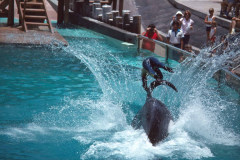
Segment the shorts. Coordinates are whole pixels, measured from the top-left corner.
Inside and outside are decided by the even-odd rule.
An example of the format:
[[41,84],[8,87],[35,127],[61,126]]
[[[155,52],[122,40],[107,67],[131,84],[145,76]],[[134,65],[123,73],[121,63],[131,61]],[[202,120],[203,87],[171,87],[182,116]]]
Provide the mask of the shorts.
[[174,47],[181,48],[181,44],[173,44]]
[[211,28],[212,27],[206,27],[206,31],[209,32],[210,32]]
[[184,35],[183,41],[184,45],[188,44],[190,39],[190,35]]

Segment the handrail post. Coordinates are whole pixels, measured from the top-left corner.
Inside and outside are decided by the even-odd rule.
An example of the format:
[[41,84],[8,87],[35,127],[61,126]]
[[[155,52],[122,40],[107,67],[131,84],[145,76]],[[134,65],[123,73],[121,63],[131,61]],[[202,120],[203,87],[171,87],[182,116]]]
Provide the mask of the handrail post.
[[112,3],[113,7],[113,10],[117,10],[117,0],[113,0],[113,5]]
[[169,51],[167,44],[165,47],[165,63],[168,63],[169,54],[168,49]]
[[59,0],[58,3],[58,8],[57,19],[57,23],[58,25],[63,23],[64,19],[64,0]]
[[8,15],[8,26],[13,26],[14,24],[14,0],[9,0]]
[[119,12],[120,16],[122,16],[122,12],[124,3],[124,0],[119,0]]
[[65,4],[64,13],[64,24],[68,24],[69,22],[69,13],[70,3],[69,5],[70,1],[71,0],[64,0],[64,6]]
[[137,37],[138,44],[138,48],[137,49],[139,55],[140,53],[140,44],[141,40],[139,34]]

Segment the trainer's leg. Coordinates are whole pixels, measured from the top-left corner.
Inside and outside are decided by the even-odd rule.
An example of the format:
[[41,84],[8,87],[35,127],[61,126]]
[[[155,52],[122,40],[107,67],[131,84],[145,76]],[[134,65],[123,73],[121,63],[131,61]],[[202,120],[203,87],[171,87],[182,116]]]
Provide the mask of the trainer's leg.
[[150,85],[150,88],[151,92],[158,86],[162,84],[162,81],[155,80],[157,81],[153,81]]
[[163,79],[163,75],[159,68],[157,68],[153,70],[157,73],[157,77],[160,79]]

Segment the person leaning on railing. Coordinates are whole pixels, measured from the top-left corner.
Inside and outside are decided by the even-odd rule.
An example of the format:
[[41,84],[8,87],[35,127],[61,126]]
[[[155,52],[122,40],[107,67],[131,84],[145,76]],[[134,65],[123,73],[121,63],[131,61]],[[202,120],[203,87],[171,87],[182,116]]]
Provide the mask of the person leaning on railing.
[[231,22],[229,30],[230,34],[235,34],[236,27],[238,30],[240,27],[240,14],[238,17],[234,17],[232,18],[232,22]]
[[174,21],[172,24],[172,29],[169,30],[167,36],[167,43],[171,44],[176,47],[179,48],[183,49],[184,48],[183,43],[184,34],[183,33],[179,27],[180,25],[178,21]]
[[[142,35],[149,38],[150,39],[156,40],[163,41],[163,38],[162,37],[158,32],[154,24],[150,24],[147,29],[146,32],[143,32]],[[143,39],[142,48],[145,49],[150,50],[152,52],[156,51],[155,50],[155,43],[146,39]]]

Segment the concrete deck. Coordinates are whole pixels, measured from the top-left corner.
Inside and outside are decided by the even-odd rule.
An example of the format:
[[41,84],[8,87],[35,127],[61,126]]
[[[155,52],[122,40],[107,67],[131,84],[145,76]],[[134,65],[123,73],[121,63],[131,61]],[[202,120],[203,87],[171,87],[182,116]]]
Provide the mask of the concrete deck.
[[215,12],[214,14],[216,15],[220,15],[221,5],[222,0],[174,0],[177,2],[182,4],[195,10],[197,10],[203,13],[208,14],[209,8],[214,8]]
[[[12,45],[10,44],[27,45],[64,45],[64,46],[68,45],[68,43],[56,30],[53,34],[49,31],[47,26],[42,26],[33,30],[28,30],[28,32],[23,31],[21,26],[20,25],[19,27],[17,22],[13,27],[8,27],[6,23],[1,23],[0,26],[0,44],[7,44]],[[57,20],[57,13],[49,3],[50,2],[46,1],[46,7],[51,21],[52,20]],[[17,10],[16,3],[15,5],[15,9],[14,16],[17,20],[19,17]]]
[[52,34],[51,32],[47,31],[38,31],[30,30],[27,32],[25,32],[18,28],[13,27],[0,27],[0,44],[10,44],[29,45],[64,45],[64,46],[68,45],[68,42],[56,31]]
[[215,11],[214,14],[216,17],[216,19],[218,26],[221,26],[228,29],[230,25],[231,21],[231,20],[219,16],[220,14],[221,8],[221,4],[222,0],[168,0],[169,2],[177,8],[179,9],[186,10],[188,9],[189,10],[195,15],[199,17],[204,19],[207,14],[209,14],[209,8],[214,8]]

